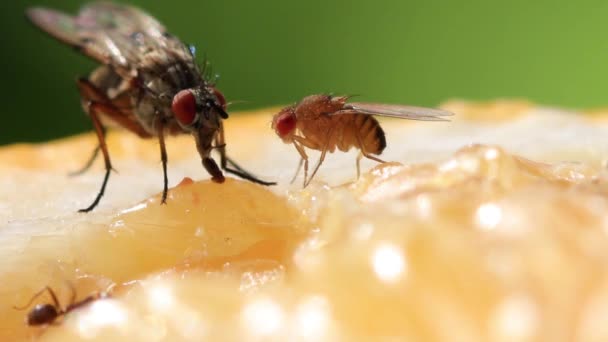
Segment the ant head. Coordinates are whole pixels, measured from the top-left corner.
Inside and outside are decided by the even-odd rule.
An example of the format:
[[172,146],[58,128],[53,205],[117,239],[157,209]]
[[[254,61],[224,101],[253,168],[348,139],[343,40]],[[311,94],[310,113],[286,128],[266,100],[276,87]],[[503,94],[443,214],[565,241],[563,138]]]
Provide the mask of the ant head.
[[290,106],[285,108],[278,113],[273,117],[272,126],[278,136],[286,143],[291,143],[293,140],[293,136],[295,132],[297,124],[297,120],[294,106]]
[[56,307],[50,304],[38,304],[28,313],[27,320],[28,325],[32,326],[52,323],[59,315]]

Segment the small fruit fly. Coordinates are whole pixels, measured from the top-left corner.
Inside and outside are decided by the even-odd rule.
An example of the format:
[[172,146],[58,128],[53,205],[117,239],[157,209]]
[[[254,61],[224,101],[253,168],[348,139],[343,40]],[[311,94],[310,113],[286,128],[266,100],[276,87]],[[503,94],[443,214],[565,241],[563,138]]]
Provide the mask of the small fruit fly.
[[[345,152],[354,147],[361,150],[356,160],[357,178],[360,174],[360,159],[364,157],[381,163],[385,162],[375,156],[382,153],[386,146],[385,134],[379,123],[372,115],[376,115],[413,120],[432,121],[449,121],[444,118],[454,114],[443,110],[408,106],[365,103],[347,103],[348,96],[312,95],[304,98],[298,104],[287,107],[283,109],[273,117],[272,127],[285,144],[293,144],[301,157],[298,167],[292,181],[293,183],[304,163],[304,188],[310,183],[323,161],[327,152],[333,153],[337,149]],[[321,155],[310,177],[308,177],[308,157],[303,147],[321,151]]]
[[216,148],[220,155],[221,169],[253,182],[264,185],[276,184],[259,180],[239,166],[226,155],[226,147],[222,120],[229,118],[226,109],[227,103],[222,93],[216,88],[206,67],[201,68],[195,63],[194,50],[166,31],[165,27],[148,14],[134,7],[106,2],[96,2],[83,7],[75,17],[50,9],[42,8],[29,8],[26,15],[35,26],[101,64],[87,77],[80,78],[77,82],[83,108],[92,121],[99,143],[85,171],[101,150],[104,159],[105,174],[101,188],[91,205],[79,211],[88,212],[97,206],[104,193],[112,167],[109,153],[105,140],[105,126],[108,121],[123,127],[143,138],[158,138],[164,178],[162,203],[166,202],[168,187],[165,135],[189,134],[193,136],[204,167],[216,183],[224,182],[224,175],[210,154]]
[[52,304],[47,303],[43,304],[38,304],[27,314],[27,324],[30,326],[37,326],[50,324],[54,324],[59,317],[65,315],[71,311],[84,306],[96,300],[109,297],[109,295],[105,292],[97,292],[81,300],[76,302],[76,294],[72,286],[71,288],[72,292],[70,303],[64,308],[61,306],[55,293],[50,287],[47,286],[35,294],[34,294],[28,303],[22,307],[13,307],[18,310],[23,310],[30,306],[33,301],[44,293],[45,291],[48,292],[53,302]]

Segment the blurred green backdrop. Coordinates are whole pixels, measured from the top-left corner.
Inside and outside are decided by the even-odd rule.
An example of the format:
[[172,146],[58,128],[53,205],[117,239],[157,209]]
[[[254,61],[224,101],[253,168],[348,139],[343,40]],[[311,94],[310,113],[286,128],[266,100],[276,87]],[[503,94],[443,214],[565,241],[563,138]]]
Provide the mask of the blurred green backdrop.
[[[199,57],[206,54],[221,77],[219,87],[229,100],[243,100],[233,110],[253,108],[290,103],[312,93],[327,92],[362,95],[361,100],[431,106],[449,98],[484,99],[511,97],[525,98],[546,104],[573,108],[608,105],[608,39],[608,2],[603,0],[564,1],[410,0],[378,1],[292,1],[277,0],[153,1],[134,0],[129,2],[143,8],[156,17],[184,41],[196,45]],[[30,26],[23,17],[24,8],[34,5],[53,7],[75,14],[83,0],[35,1],[14,0],[1,3],[2,60],[0,144],[21,141],[38,141],[88,130],[91,124],[81,110],[74,82],[77,76],[87,74],[95,64]]]

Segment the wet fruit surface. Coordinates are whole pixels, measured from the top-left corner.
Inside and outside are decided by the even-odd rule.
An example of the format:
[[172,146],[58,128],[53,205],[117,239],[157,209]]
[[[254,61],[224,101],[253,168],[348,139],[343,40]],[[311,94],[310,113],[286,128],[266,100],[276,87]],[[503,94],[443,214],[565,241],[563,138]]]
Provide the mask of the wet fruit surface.
[[[484,142],[473,122],[455,122],[452,131],[415,125],[387,124],[389,138],[408,140],[390,134],[392,129],[409,133],[408,158],[399,159],[399,149],[392,150],[393,162],[381,165],[367,164],[359,181],[353,179],[354,158],[330,164],[307,189],[286,185],[298,159],[279,160],[252,158],[250,164],[263,175],[268,169],[255,163],[272,163],[283,186],[272,189],[229,178],[222,184],[181,177],[204,174],[177,159],[167,205],[159,205],[158,164],[125,164],[117,177],[115,205],[85,216],[42,206],[30,221],[25,218],[29,212],[12,209],[0,234],[3,243],[1,309],[4,318],[0,331],[7,340],[32,336],[51,341],[92,340],[350,340],[356,338],[392,337],[416,340],[482,340],[505,341],[552,340],[602,340],[608,337],[603,319],[608,302],[608,175],[602,167],[606,139],[596,131],[603,124],[555,115],[549,122],[568,123],[558,136],[538,133],[536,141],[556,141],[571,133],[586,132],[585,141],[566,140],[561,144],[527,145],[519,150],[505,132],[521,131],[520,142],[545,122],[541,114],[531,113],[500,123],[482,123],[495,127],[496,144],[441,144],[460,135]],[[79,298],[114,285],[111,296],[69,313],[60,325],[33,330],[22,323],[26,313],[9,307],[22,304],[42,286],[53,285],[63,304],[70,296],[65,280],[75,284]],[[89,187],[87,180],[64,179],[62,186]],[[45,176],[23,167],[39,185],[44,176],[57,182],[60,176]],[[87,201],[85,190],[73,190],[73,197]],[[249,149],[235,146],[235,153]],[[132,170],[142,171],[130,179]],[[63,206],[79,207],[73,201]],[[281,148],[270,144],[268,150]]]

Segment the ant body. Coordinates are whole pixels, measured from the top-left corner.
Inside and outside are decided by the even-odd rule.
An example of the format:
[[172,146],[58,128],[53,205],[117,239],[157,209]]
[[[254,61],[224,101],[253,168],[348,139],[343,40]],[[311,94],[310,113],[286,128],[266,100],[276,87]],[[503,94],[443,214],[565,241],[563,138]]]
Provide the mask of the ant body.
[[54,291],[48,286],[47,286],[32,296],[29,302],[24,307],[13,307],[18,310],[23,310],[30,306],[32,302],[46,291],[48,292],[52,299],[53,303],[38,304],[27,314],[27,324],[30,326],[36,326],[50,324],[54,324],[57,319],[73,310],[86,305],[95,300],[107,297],[107,293],[96,293],[76,302],[76,294],[73,287],[71,285],[72,295],[69,303],[64,309],[60,304]]

